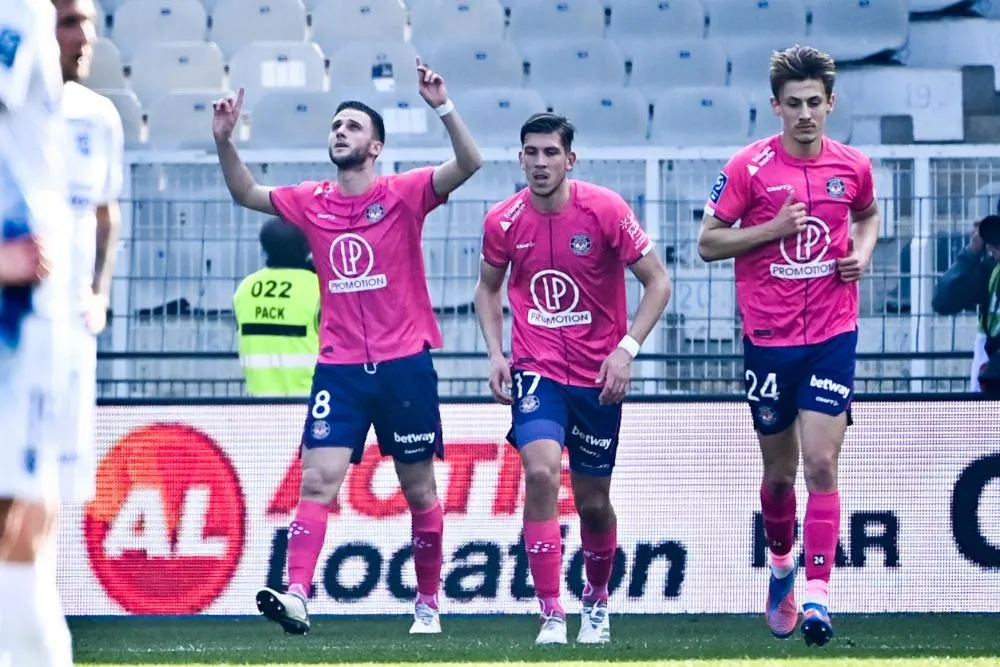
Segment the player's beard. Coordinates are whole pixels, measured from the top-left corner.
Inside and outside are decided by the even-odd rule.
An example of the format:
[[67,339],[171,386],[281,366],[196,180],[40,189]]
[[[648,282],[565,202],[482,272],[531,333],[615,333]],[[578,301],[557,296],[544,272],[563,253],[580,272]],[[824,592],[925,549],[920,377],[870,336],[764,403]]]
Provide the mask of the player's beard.
[[531,190],[534,195],[542,199],[546,199],[553,196],[560,188],[566,179],[565,174],[564,176],[553,183],[550,178],[550,183],[548,188],[543,190],[541,189],[532,188]]
[[328,153],[332,163],[341,170],[348,170],[355,169],[363,165],[367,158],[367,149],[356,149],[352,150],[346,155],[339,157],[334,157],[334,149],[332,146],[328,148]]

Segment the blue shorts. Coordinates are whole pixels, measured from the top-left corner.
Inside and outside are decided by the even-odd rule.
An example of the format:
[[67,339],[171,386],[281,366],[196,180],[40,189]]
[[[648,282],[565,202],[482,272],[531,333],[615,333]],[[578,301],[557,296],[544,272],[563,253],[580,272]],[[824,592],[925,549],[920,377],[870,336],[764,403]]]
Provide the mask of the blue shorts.
[[381,454],[404,463],[423,461],[435,455],[442,459],[444,452],[436,373],[429,352],[425,351],[415,355],[375,364],[351,364],[347,365],[317,364],[315,371],[302,443],[306,447],[347,447],[353,449],[352,463],[360,463],[370,426],[374,426]]
[[553,440],[568,448],[571,471],[591,476],[609,476],[614,466],[619,438],[622,404],[603,405],[599,402],[600,388],[580,387],[564,385],[530,371],[514,370],[513,375],[514,401],[512,407],[512,427],[507,437],[508,441],[519,449],[531,442],[543,439]]
[[856,359],[857,331],[839,334],[821,343],[810,345],[770,347],[754,345],[748,338],[744,338],[744,358],[746,394],[756,430],[765,436],[782,432],[793,424],[800,410],[810,410],[834,416],[847,412],[850,424],[850,405],[853,393]]

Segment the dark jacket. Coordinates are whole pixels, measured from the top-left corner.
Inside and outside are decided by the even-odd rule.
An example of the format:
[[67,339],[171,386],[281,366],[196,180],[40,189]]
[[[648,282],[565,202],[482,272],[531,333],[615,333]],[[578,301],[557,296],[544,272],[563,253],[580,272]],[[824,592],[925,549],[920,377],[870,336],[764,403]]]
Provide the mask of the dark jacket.
[[956,315],[965,310],[988,308],[989,298],[989,282],[991,274],[996,263],[991,254],[985,251],[975,253],[967,246],[959,254],[954,263],[938,280],[935,286],[932,304],[933,311],[941,315]]

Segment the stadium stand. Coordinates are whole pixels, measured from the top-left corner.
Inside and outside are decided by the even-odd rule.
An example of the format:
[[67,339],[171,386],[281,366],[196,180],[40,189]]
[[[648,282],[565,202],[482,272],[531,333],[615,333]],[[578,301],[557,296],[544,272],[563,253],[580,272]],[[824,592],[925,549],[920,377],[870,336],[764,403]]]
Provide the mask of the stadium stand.
[[[922,253],[934,251],[933,271],[941,270],[971,216],[995,206],[1000,180],[1000,153],[984,146],[1000,142],[1000,10],[988,0],[669,0],[128,0],[101,0],[90,85],[110,98],[121,112],[132,162],[127,187],[132,238],[126,240],[129,289],[115,312],[127,319],[183,299],[191,313],[227,309],[224,293],[258,261],[252,236],[260,219],[232,207],[211,156],[210,102],[224,90],[247,89],[239,140],[249,150],[266,149],[268,161],[246,154],[257,177],[270,185],[328,176],[324,161],[330,111],[347,96],[368,101],[386,116],[389,150],[404,149],[405,158],[382,165],[389,170],[422,164],[419,152],[448,146],[442,127],[416,94],[413,62],[418,55],[445,76],[452,96],[481,145],[492,151],[483,170],[428,220],[427,260],[434,304],[450,315],[442,320],[453,352],[479,350],[473,317],[458,314],[468,303],[478,259],[476,231],[486,205],[514,192],[524,182],[512,153],[523,118],[547,107],[570,115],[579,127],[577,175],[613,187],[634,204],[677,275],[675,311],[662,325],[659,349],[672,352],[729,353],[737,337],[726,268],[699,266],[691,248],[705,194],[729,149],[777,131],[766,72],[771,51],[801,42],[827,49],[838,59],[837,107],[828,124],[829,136],[861,146],[886,149],[874,163],[887,221],[876,257],[877,273],[862,293],[862,311],[880,323],[861,339],[865,350],[962,349],[970,324],[964,319],[930,319],[929,343],[912,341],[910,315],[933,282],[932,274],[917,276]],[[163,220],[182,201],[202,201],[185,215],[217,218],[228,237],[209,239],[207,223],[183,232]],[[719,361],[673,366],[671,372],[723,376],[732,368]],[[152,350],[153,330],[166,331],[176,323],[144,321],[137,342]],[[139,349],[131,337],[101,342],[117,350]],[[454,371],[477,376],[479,366],[455,362]],[[952,144],[935,158],[921,144]],[[170,372],[169,365],[143,364],[143,373]],[[231,349],[232,340],[214,335],[212,348]],[[949,360],[934,368],[960,368],[965,360]],[[879,362],[878,373],[902,369]]]

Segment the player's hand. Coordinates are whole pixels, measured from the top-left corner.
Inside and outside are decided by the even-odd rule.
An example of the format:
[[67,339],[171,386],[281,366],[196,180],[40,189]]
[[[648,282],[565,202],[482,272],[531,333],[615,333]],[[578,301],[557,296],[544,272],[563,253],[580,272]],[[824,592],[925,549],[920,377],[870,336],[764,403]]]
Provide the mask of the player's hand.
[[423,98],[432,108],[436,108],[446,103],[448,99],[448,95],[443,78],[437,73],[432,70],[418,57],[416,61],[417,68],[418,86],[420,94]]
[[511,393],[512,381],[510,363],[508,359],[502,355],[497,354],[490,357],[489,384],[494,399],[498,402],[505,405],[511,405],[513,401]]
[[214,139],[218,142],[224,142],[230,140],[241,115],[244,98],[245,90],[242,86],[238,92],[236,98],[226,97],[213,102],[213,122],[212,127]]
[[788,236],[796,235],[805,229],[807,225],[806,203],[796,202],[794,189],[789,193],[784,203],[776,216],[771,223],[775,230],[777,238],[784,238]]
[[623,401],[629,388],[631,373],[632,358],[627,351],[619,347],[612,351],[602,364],[595,384],[603,384],[603,389],[599,397],[599,402],[603,405],[610,405],[619,403]]
[[855,250],[853,240],[849,239],[848,243],[849,255],[843,258],[838,259],[836,263],[838,274],[842,282],[849,283],[858,281],[866,269],[871,257],[862,257],[859,252]]
[[37,283],[48,275],[50,267],[43,248],[36,237],[32,236],[0,243],[0,285],[7,286],[24,286]]
[[99,335],[106,327],[107,321],[108,298],[104,295],[89,292],[85,297],[84,323],[90,333],[95,336]]

